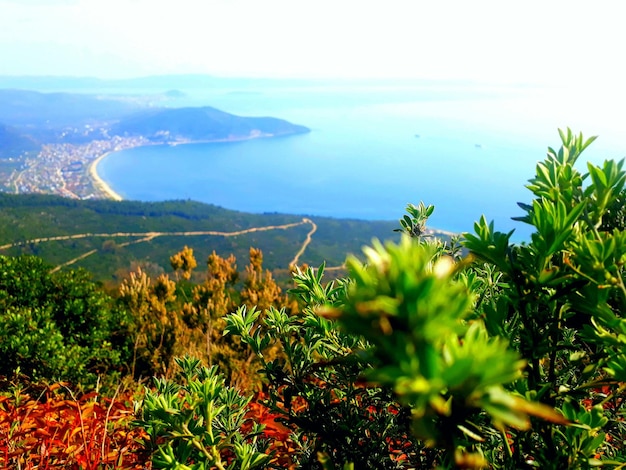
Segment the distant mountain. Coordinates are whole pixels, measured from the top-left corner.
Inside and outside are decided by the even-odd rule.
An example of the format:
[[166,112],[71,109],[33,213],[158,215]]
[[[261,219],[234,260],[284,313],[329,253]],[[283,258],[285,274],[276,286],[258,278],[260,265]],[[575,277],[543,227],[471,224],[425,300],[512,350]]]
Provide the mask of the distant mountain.
[[477,83],[466,80],[446,80],[424,79],[372,79],[289,78],[233,77],[220,77],[203,74],[174,74],[170,75],[158,75],[120,79],[103,79],[91,77],[45,76],[14,76],[0,75],[0,88],[7,88],[49,91],[91,91],[99,93],[107,90],[134,89],[143,93],[147,91],[161,93],[166,90],[175,88],[181,90],[221,88],[230,88],[243,89],[306,87],[341,86],[435,86],[439,87],[443,84],[454,86],[467,86]]
[[183,98],[187,96],[184,92],[181,91],[176,89],[172,89],[165,92],[161,94],[167,98],[172,98],[174,99]]
[[192,108],[156,109],[142,111],[131,116],[123,118],[111,127],[110,134],[125,136],[143,136],[149,139],[163,141],[235,139],[252,137],[277,136],[306,133],[309,129],[303,126],[292,124],[285,120],[269,117],[241,117],[221,111],[211,107]]
[[124,115],[137,111],[140,107],[137,103],[130,100],[104,98],[94,95],[71,93],[42,93],[34,91],[11,89],[0,89],[0,121],[15,126],[54,127],[83,124],[96,121],[106,121],[119,118]]
[[4,158],[15,157],[25,151],[30,151],[39,149],[40,145],[34,138],[23,134],[11,127],[0,123],[0,158]]
[[41,76],[0,76],[0,88],[8,88],[49,91],[58,90],[70,91],[81,90],[130,89],[160,91],[174,88],[181,89],[217,88],[222,87],[238,87],[242,88],[253,87],[281,87],[322,85],[331,82],[330,80],[310,79],[262,78],[230,77],[218,77],[202,74],[181,74],[179,75],[159,75],[122,79],[102,79],[91,77]]
[[[77,144],[107,138],[111,135],[130,136],[141,136],[157,142],[171,142],[197,140],[233,140],[256,137],[281,136],[309,132],[306,127],[295,125],[280,119],[268,117],[240,117],[210,107],[196,108],[155,108],[146,97],[137,95],[112,96],[81,93],[43,93],[34,91],[13,89],[0,89],[0,122],[4,126],[0,131],[0,157],[5,157],[35,149],[41,144],[62,143],[72,143]],[[176,89],[158,95],[172,99],[185,95]]]

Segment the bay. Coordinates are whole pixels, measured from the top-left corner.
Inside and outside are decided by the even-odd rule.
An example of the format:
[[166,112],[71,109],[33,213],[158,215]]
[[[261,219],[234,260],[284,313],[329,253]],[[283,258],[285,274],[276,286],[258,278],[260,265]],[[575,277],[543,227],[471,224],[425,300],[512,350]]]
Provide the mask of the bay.
[[597,103],[592,99],[574,106],[561,91],[519,87],[501,88],[457,85],[418,87],[335,87],[247,90],[185,90],[187,97],[171,105],[209,105],[239,115],[270,115],[312,128],[310,134],[237,142],[150,146],[117,152],[104,159],[97,168],[103,179],[126,199],[149,201],[176,199],[193,199],[240,211],[286,213],[379,220],[397,219],[402,216],[406,204],[422,201],[437,206],[429,225],[441,229],[456,232],[471,231],[474,222],[484,213],[502,232],[516,228],[516,239],[523,239],[530,233],[524,225],[509,218],[521,214],[515,202],[530,202],[531,194],[524,186],[533,175],[536,162],[544,158],[548,146],[559,147],[558,127],[572,126],[590,136],[596,130],[604,132],[603,144],[594,143],[581,160],[597,161],[625,154],[616,129],[606,117],[598,120]]

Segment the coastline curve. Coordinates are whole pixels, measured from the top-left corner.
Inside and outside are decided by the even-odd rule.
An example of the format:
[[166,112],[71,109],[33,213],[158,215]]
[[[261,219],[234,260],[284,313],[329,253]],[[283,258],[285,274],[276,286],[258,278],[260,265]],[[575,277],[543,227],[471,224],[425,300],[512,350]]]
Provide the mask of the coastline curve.
[[113,200],[118,201],[122,201],[123,197],[113,190],[100,176],[97,171],[98,164],[107,156],[112,152],[107,152],[94,159],[89,168],[89,174],[94,183],[94,187],[107,198]]

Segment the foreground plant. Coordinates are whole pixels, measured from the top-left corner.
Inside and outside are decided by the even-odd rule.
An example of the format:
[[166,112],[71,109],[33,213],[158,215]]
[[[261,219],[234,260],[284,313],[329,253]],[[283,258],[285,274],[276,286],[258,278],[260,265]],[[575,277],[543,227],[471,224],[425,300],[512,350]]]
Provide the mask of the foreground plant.
[[[579,155],[593,141],[561,131],[563,145],[558,152],[551,149],[528,186],[536,199],[530,204],[520,204],[527,214],[519,219],[535,227],[529,243],[510,244],[511,233],[499,233],[483,217],[475,226],[476,234],[465,234],[463,248],[472,255],[462,260],[457,247],[421,238],[433,206],[410,205],[400,227],[405,236],[399,244],[376,242],[365,250],[365,264],[353,256],[346,261],[351,279],[337,286],[321,284],[321,272],[296,273],[296,293],[304,303],[302,315],[291,316],[274,309],[262,312],[242,309],[227,318],[226,334],[238,334],[262,360],[271,397],[269,404],[301,438],[301,462],[331,468],[347,463],[382,468],[389,460],[389,451],[358,436],[384,442],[384,432],[357,410],[366,407],[387,411],[381,419],[412,451],[402,457],[415,465],[468,468],[582,468],[624,465],[623,395],[626,388],[626,321],[621,315],[626,303],[623,269],[626,258],[626,237],[616,205],[623,196],[626,177],[621,162],[606,161],[602,166],[588,165],[588,174],[581,174],[573,167]],[[402,430],[410,421],[413,434],[433,452],[413,445]],[[273,360],[265,359],[267,347],[279,345],[284,354]],[[396,412],[397,422],[386,420]]]
[[514,385],[517,392],[555,407],[574,425],[567,427],[538,423],[531,429],[517,431],[512,435],[510,468],[528,466],[547,468],[584,468],[591,465],[624,465],[623,395],[626,379],[626,320],[622,316],[626,306],[623,266],[626,261],[626,233],[615,204],[623,198],[626,175],[623,170],[623,162],[606,161],[600,166],[587,164],[588,173],[582,174],[574,166],[581,153],[594,139],[585,140],[569,131],[560,133],[563,146],[559,150],[549,149],[546,160],[538,164],[536,174],[528,186],[535,198],[531,204],[519,204],[526,214],[518,219],[535,227],[530,243],[510,244],[510,234],[499,233],[484,218],[475,225],[476,234],[466,234],[465,247],[497,273],[505,284],[496,295],[488,296],[476,310],[484,318],[490,334],[504,337],[528,362],[524,377]]
[[242,307],[227,317],[225,334],[239,335],[242,342],[249,345],[260,360],[265,380],[266,405],[291,432],[293,460],[296,468],[341,468],[345,465],[352,465],[356,468],[409,468],[429,457],[420,454],[410,437],[408,410],[399,405],[388,388],[363,386],[362,371],[370,366],[362,355],[370,346],[360,336],[345,334],[339,330],[335,321],[321,317],[314,310],[323,305],[341,306],[345,292],[345,282],[322,284],[324,265],[315,272],[312,268],[294,273],[296,288],[291,291],[302,303],[303,311],[295,316],[274,308],[264,311]]
[[130,427],[134,414],[132,404],[132,392],[117,393],[111,398],[101,397],[95,391],[76,399],[61,383],[37,389],[26,390],[16,383],[12,387],[12,393],[0,396],[0,468],[32,470],[54,468],[85,469],[144,469],[148,461],[138,441],[144,436],[141,430]]
[[243,397],[236,389],[226,386],[223,377],[217,371],[217,367],[202,367],[199,360],[186,357],[174,360],[181,370],[173,380],[155,379],[155,390],[146,389],[145,396],[141,405],[141,418],[137,424],[145,430],[148,435],[146,446],[153,455],[153,468],[185,470],[215,469],[245,469],[264,468],[271,457],[264,452],[267,445],[259,439],[263,427],[255,423],[247,427],[247,407],[252,397]]
[[507,385],[522,379],[525,362],[519,354],[509,348],[505,338],[490,336],[483,322],[473,311],[474,295],[457,276],[458,265],[435,243],[420,243],[406,236],[400,243],[375,244],[364,251],[367,257],[365,265],[355,258],[350,258],[347,263],[352,281],[348,289],[345,305],[335,312],[346,331],[363,336],[373,347],[368,350],[374,367],[363,372],[369,383],[391,387],[402,404],[411,408],[413,433],[427,445],[441,448],[444,452],[441,463],[449,466],[455,464],[466,468],[480,468],[488,463],[480,444],[485,441],[502,442],[507,428],[529,429],[531,415],[563,424],[568,420],[547,406],[528,400],[508,390]]

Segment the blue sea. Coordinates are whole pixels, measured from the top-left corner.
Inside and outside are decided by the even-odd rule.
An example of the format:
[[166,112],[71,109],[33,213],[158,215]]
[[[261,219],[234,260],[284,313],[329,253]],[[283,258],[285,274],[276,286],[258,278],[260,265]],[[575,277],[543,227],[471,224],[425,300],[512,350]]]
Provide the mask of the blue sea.
[[611,101],[573,99],[568,90],[515,86],[491,86],[472,84],[432,84],[421,86],[352,86],[340,84],[333,86],[248,89],[184,90],[186,97],[165,104],[169,106],[211,106],[238,115],[279,117],[311,128],[310,134],[226,143],[149,146],[117,152],[104,159],[98,168],[103,179],[125,199],[148,201],[192,199],[242,211],[286,213],[379,220],[399,219],[408,203],[423,203],[436,205],[429,226],[455,232],[472,231],[473,224],[483,214],[502,231],[515,230],[517,240],[528,237],[528,228],[510,217],[522,214],[516,202],[530,202],[531,194],[524,186],[533,175],[536,163],[545,157],[548,146],[559,148],[558,128],[570,127],[587,135],[602,136],[584,154],[579,166],[583,172],[586,159],[598,163],[605,158],[622,158],[626,153],[626,145],[619,140],[622,133],[611,118]]

